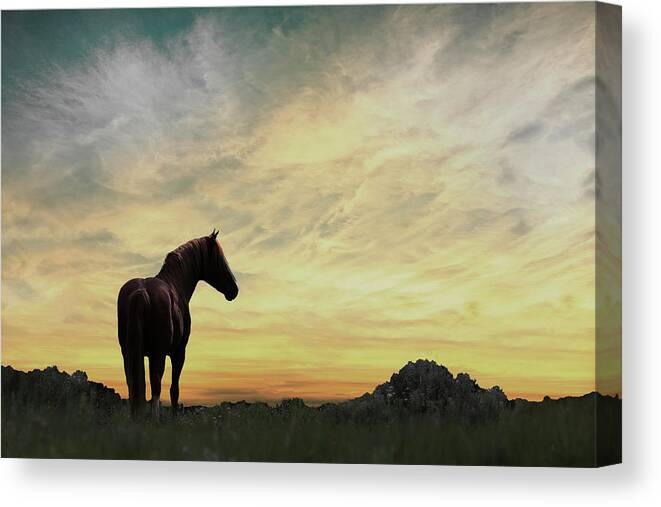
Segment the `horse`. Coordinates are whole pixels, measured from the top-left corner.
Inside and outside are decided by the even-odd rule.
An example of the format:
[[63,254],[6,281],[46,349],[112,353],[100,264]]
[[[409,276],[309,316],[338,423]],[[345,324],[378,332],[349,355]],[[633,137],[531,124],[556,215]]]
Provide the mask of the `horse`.
[[189,303],[198,282],[202,280],[224,295],[227,301],[232,301],[238,296],[239,289],[236,279],[230,268],[214,229],[210,235],[190,240],[167,254],[162,267],[155,277],[131,279],[122,286],[117,299],[118,333],[129,394],[130,413],[134,418],[143,412],[145,405],[145,380],[144,357],[148,357],[152,413],[155,420],[159,420],[161,383],[165,367],[166,356],[170,357],[172,368],[172,379],[170,394],[173,416],[177,416],[179,395],[179,381],[185,358],[185,351],[191,328]]

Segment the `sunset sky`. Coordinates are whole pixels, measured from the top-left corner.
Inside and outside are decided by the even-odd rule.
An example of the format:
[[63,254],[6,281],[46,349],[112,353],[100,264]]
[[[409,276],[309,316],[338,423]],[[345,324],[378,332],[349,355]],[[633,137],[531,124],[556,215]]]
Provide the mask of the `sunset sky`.
[[[184,404],[243,399],[275,400],[296,395],[312,403],[358,396],[374,388],[410,360],[432,358],[456,373],[467,371],[483,386],[500,385],[510,397],[536,398],[592,392],[595,382],[595,61],[594,4],[537,4],[333,8],[70,11],[2,14],[2,362],[24,370],[54,364],[69,372],[79,369],[126,395],[116,324],[116,294],[126,279],[156,275],[168,250],[219,227],[221,243],[242,290],[231,304],[207,285],[200,283],[191,303],[192,331],[180,387]],[[607,389],[620,392],[615,372]],[[171,365],[167,364],[164,388],[169,386]]]

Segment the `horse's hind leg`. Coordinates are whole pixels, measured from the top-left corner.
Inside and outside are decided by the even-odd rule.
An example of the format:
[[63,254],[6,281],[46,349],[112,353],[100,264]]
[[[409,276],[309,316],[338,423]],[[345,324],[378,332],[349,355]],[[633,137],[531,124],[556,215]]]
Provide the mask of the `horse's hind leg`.
[[149,358],[149,365],[150,383],[152,396],[151,401],[154,420],[158,422],[159,419],[160,409],[161,382],[165,366],[165,355],[151,355]]

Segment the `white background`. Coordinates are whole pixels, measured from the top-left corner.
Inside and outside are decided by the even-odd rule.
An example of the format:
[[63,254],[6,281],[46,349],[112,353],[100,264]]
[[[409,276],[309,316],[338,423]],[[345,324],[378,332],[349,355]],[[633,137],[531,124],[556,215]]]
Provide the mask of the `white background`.
[[[661,359],[660,300],[655,298],[660,280],[661,247],[658,219],[661,215],[661,161],[659,155],[661,143],[658,126],[661,79],[661,1],[623,0],[624,155],[623,166],[624,206],[624,297],[624,464],[597,470],[460,467],[199,463],[14,460],[0,460],[0,501],[7,505],[72,505],[83,503],[99,506],[156,502],[160,505],[256,504],[283,505],[391,504],[404,505],[508,505],[569,506],[597,502],[601,505],[648,505],[661,499],[661,445],[661,388],[655,366]],[[292,4],[307,2],[256,1],[143,1],[0,1],[1,9],[66,8],[205,5]]]

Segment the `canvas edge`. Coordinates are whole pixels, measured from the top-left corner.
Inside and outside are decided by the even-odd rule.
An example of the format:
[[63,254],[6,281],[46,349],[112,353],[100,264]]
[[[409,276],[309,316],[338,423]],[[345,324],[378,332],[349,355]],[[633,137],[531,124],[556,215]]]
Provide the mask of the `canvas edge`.
[[[622,72],[622,9],[619,5],[595,2],[595,238],[595,392],[621,396],[622,310]],[[599,467],[622,463],[622,415],[621,404],[616,405],[619,410],[608,409],[609,400],[597,395],[595,399],[595,466]],[[606,451],[613,448],[612,439],[619,439],[615,446],[620,451],[618,456]]]

